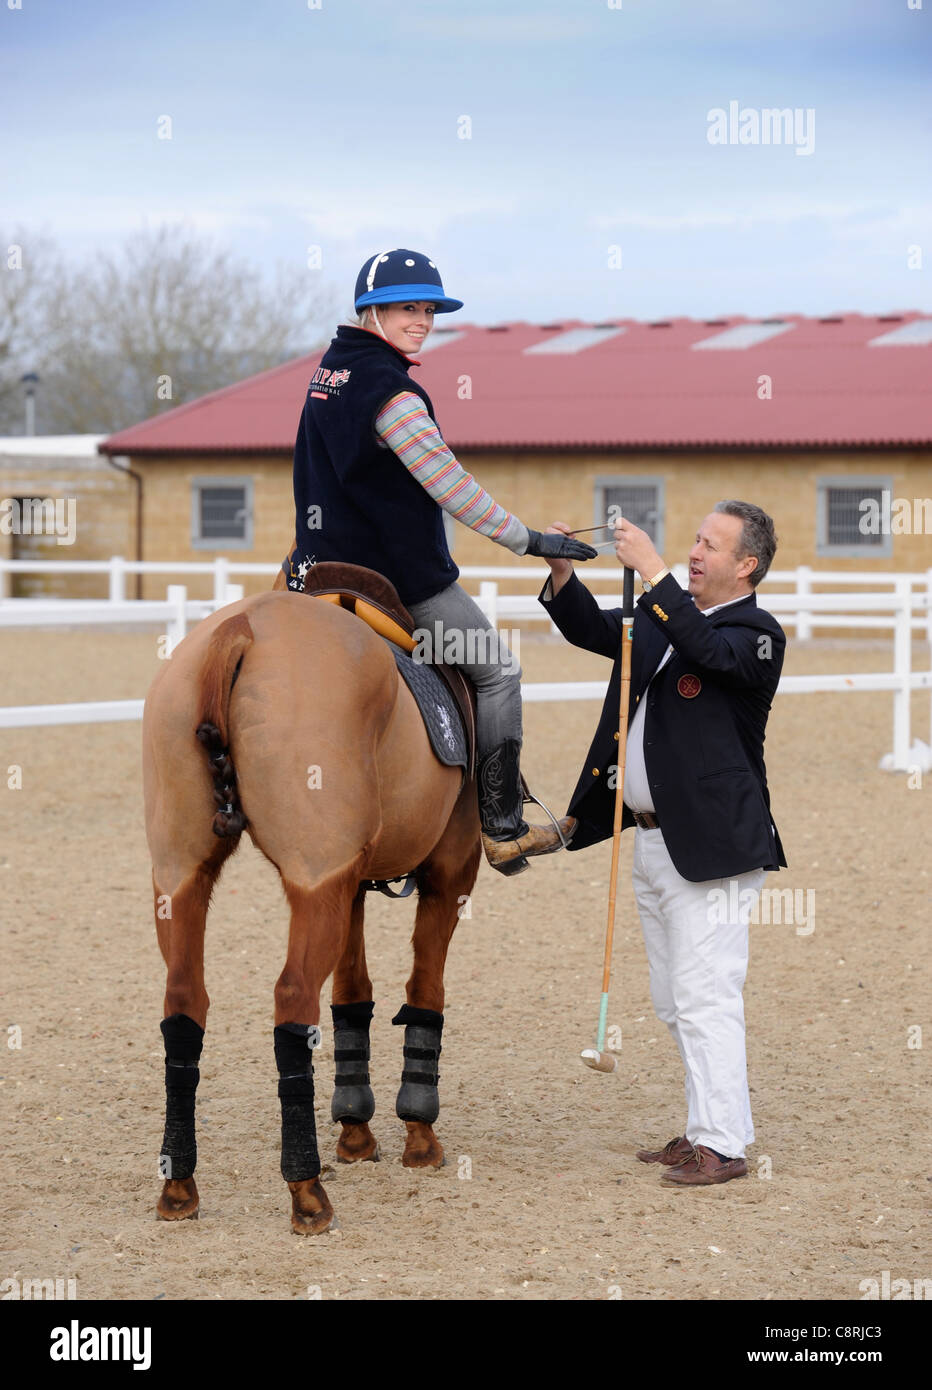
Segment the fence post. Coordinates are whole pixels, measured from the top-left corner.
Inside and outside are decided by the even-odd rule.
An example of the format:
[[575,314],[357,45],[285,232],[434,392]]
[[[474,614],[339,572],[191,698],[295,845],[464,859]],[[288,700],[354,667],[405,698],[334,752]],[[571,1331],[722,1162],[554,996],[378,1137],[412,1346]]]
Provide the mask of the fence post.
[[[812,591],[811,584],[812,569],[808,566],[798,566],[796,573],[797,598],[810,595]],[[800,641],[807,641],[811,639],[812,632],[811,625],[811,614],[797,607],[796,638]]]
[[480,581],[478,602],[492,627],[497,627],[497,608],[498,586],[497,581]]
[[223,601],[223,606],[239,601],[244,597],[244,584],[228,583],[226,586]]
[[912,611],[911,579],[908,575],[897,578],[895,582],[896,603],[894,638],[894,673],[898,679],[894,697],[893,770],[905,771],[909,764],[910,734]]
[[215,607],[221,607],[225,601],[224,596],[229,580],[229,562],[226,557],[219,556],[214,560],[214,594],[213,599]]
[[[932,567],[926,571],[926,593],[925,597],[927,613],[926,639],[930,647],[930,674],[932,674]],[[930,689],[930,714],[929,737],[929,746],[932,750],[932,689]]]
[[171,655],[177,645],[186,636],[186,612],[187,590],[185,585],[168,585],[167,590],[167,602],[175,606],[175,613],[168,619],[167,630],[168,654]]
[[114,602],[125,602],[125,559],[121,556],[111,556],[109,562],[109,601]]

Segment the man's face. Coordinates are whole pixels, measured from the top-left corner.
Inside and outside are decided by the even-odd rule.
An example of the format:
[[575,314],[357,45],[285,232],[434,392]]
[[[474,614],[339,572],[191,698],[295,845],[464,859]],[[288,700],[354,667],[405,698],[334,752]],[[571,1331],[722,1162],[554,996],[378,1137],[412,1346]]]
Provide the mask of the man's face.
[[748,577],[756,567],[756,559],[748,555],[738,560],[736,552],[740,542],[743,525],[741,518],[722,513],[714,512],[705,517],[696,536],[696,541],[689,553],[689,575],[688,590],[693,596],[697,607],[702,611],[753,591]]
[[433,326],[435,309],[433,303],[425,301],[393,303],[375,306],[387,340],[395,347],[409,355],[415,355]]

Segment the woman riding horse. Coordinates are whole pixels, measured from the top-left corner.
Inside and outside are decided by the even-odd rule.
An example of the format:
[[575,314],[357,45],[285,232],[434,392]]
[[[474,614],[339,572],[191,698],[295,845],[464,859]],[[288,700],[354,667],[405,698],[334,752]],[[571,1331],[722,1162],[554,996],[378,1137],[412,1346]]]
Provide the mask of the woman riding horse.
[[477,687],[478,790],[483,844],[489,864],[507,875],[524,870],[527,856],[551,853],[569,841],[577,823],[569,816],[556,827],[529,826],[524,819],[519,759],[522,742],[521,670],[505,643],[467,592],[456,582],[459,572],[447,546],[442,511],[519,555],[573,559],[595,558],[597,550],[567,536],[532,531],[493,499],[457,461],[442,439],[428,394],[408,373],[438,314],[459,310],[463,303],[446,295],[435,263],[421,253],[400,249],[377,254],[360,269],[355,291],[356,325],[340,325],[310,384],[293,454],[297,544],[283,566],[289,589],[302,590],[309,567],[318,561],[341,560],[377,570],[390,580],[420,630],[458,636],[464,659],[458,662]]

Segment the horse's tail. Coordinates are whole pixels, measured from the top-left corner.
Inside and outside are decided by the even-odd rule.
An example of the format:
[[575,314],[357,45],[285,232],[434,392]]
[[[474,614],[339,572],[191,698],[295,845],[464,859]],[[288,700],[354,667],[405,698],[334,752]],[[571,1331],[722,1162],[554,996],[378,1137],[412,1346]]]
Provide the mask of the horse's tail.
[[200,675],[198,706],[201,715],[195,734],[207,751],[210,770],[214,781],[214,797],[219,808],[213,819],[213,828],[216,835],[223,837],[235,837],[241,834],[247,823],[240,803],[235,771],[229,753],[229,710],[230,696],[243,656],[256,638],[245,613],[239,613],[222,622],[211,635],[206,657]]

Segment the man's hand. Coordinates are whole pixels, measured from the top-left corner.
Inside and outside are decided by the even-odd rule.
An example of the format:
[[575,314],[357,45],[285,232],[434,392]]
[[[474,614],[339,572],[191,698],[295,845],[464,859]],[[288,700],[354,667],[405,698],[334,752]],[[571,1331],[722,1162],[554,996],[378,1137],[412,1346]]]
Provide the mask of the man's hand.
[[[549,565],[551,572],[551,592],[555,596],[573,574],[573,566],[570,560],[544,556],[545,561]],[[554,522],[547,528],[546,535],[558,535],[571,536],[571,530],[566,523]]]
[[622,517],[616,523],[614,528],[615,550],[616,557],[623,566],[637,570],[643,579],[649,580],[664,568],[664,562],[647,533]]

